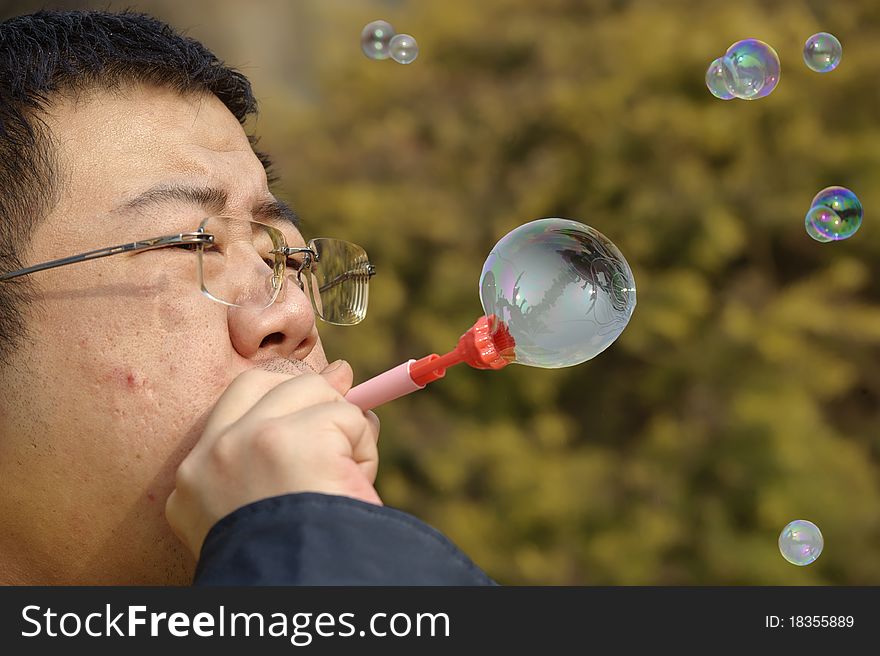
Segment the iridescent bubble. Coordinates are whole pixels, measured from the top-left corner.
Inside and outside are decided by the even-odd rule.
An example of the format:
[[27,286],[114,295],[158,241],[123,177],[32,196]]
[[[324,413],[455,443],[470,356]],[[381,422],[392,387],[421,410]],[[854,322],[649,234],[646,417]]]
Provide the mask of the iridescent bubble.
[[390,56],[397,62],[401,64],[408,64],[413,62],[417,57],[419,53],[419,48],[417,42],[411,35],[405,34],[398,34],[391,39],[390,46]]
[[724,71],[724,66],[722,58],[716,58],[710,65],[706,73],[706,84],[711,93],[717,98],[724,100],[729,100],[735,97],[730,91],[725,82]]
[[779,536],[778,543],[781,554],[790,563],[800,566],[805,566],[814,562],[822,552],[824,545],[824,539],[818,527],[808,520],[795,520],[786,525]]
[[824,206],[811,207],[805,218],[805,229],[810,237],[820,242],[828,242],[834,239],[833,234],[836,228],[841,222],[840,217],[832,210]]
[[737,98],[752,100],[767,96],[775,89],[780,77],[780,63],[777,53],[768,43],[755,39],[746,39],[735,43],[729,48],[722,59],[724,81],[728,90]]
[[636,287],[630,267],[622,254],[613,243],[595,229],[575,221],[559,218],[545,218],[522,225],[504,236],[493,248],[484,264],[480,280],[480,296],[485,313],[501,319],[515,342],[515,362],[545,368],[559,368],[581,363],[594,357],[607,348],[621,333],[628,323],[636,305]]
[[363,29],[361,35],[361,46],[364,53],[369,59],[380,60],[387,59],[390,55],[390,43],[395,34],[394,29],[391,24],[383,20],[376,20],[366,25]]
[[863,217],[863,210],[860,201],[852,191],[846,188],[838,186],[832,186],[824,189],[817,194],[812,201],[810,209],[805,218],[805,224],[808,234],[819,241],[830,241],[846,239],[854,234],[860,228]]
[[816,72],[823,73],[833,70],[839,65],[842,57],[842,46],[838,39],[832,34],[825,32],[820,32],[809,37],[804,45],[803,55],[804,61],[808,68]]

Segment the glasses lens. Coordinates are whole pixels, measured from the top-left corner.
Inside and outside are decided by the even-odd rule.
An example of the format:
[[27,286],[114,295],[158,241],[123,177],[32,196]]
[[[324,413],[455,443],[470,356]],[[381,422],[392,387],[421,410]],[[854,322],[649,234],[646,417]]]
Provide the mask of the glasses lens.
[[284,271],[284,255],[278,251],[285,245],[283,235],[276,229],[264,224],[225,217],[210,217],[201,224],[202,231],[213,236],[213,243],[204,245],[199,251],[200,284],[204,293],[218,301],[228,305],[257,309],[267,308],[277,297]]
[[311,273],[309,287],[316,310],[321,318],[328,323],[343,325],[350,325],[358,323],[366,317],[368,298],[368,286],[370,275],[370,265],[366,252],[358,245],[342,240],[321,238],[312,240],[309,245],[317,255],[310,268]]

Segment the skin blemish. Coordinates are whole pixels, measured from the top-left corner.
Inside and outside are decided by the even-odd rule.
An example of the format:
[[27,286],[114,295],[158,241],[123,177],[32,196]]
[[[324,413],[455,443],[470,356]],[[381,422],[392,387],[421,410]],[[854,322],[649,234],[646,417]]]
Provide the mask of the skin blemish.
[[147,499],[148,497],[149,501],[154,502],[155,500],[155,494],[152,492],[148,492],[147,495]]
[[135,389],[145,387],[147,383],[146,379],[135,372],[124,367],[115,367],[105,375],[104,379],[116,386],[128,389]]

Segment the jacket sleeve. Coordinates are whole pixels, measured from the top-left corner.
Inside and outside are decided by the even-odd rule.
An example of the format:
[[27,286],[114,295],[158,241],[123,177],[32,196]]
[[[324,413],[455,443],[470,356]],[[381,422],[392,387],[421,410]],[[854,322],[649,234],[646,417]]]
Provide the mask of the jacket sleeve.
[[387,507],[377,506],[347,497],[312,493],[296,493],[264,499],[238,509],[213,526],[204,543],[193,581],[197,585],[497,585],[442,534],[409,514]]

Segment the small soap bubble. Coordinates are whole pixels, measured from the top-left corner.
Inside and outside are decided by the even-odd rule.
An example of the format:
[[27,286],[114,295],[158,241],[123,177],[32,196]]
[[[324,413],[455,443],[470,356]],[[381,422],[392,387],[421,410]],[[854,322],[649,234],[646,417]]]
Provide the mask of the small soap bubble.
[[706,84],[711,93],[717,98],[724,100],[729,100],[735,98],[725,82],[723,60],[719,57],[712,62],[706,72]]
[[815,206],[810,209],[805,218],[805,227],[809,236],[815,240],[821,242],[828,242],[834,240],[833,235],[842,222],[838,214],[831,209],[824,206]]
[[804,47],[803,56],[806,66],[815,72],[824,73],[834,70],[840,63],[842,56],[842,47],[840,41],[832,34],[825,32],[821,32],[808,37]]
[[389,23],[383,20],[376,20],[366,25],[363,29],[361,35],[361,44],[362,50],[368,58],[376,60],[382,60],[387,59],[390,55],[390,43],[395,34],[394,29]]
[[781,554],[789,563],[800,566],[805,566],[814,562],[822,552],[824,545],[824,539],[818,527],[808,520],[795,520],[786,525],[779,536],[778,543]]
[[747,39],[734,43],[727,51],[722,59],[724,81],[727,89],[736,97],[741,99],[752,100],[764,97],[770,94],[778,84],[780,73],[780,63],[777,53],[768,43],[755,39]]
[[851,237],[861,226],[863,215],[863,210],[860,201],[852,191],[844,187],[833,186],[824,189],[815,196],[805,219],[805,225],[807,232],[812,238],[822,242],[841,240]]
[[419,48],[415,38],[407,34],[398,34],[391,39],[389,48],[392,59],[401,64],[408,64],[413,62],[417,57],[419,53]]

